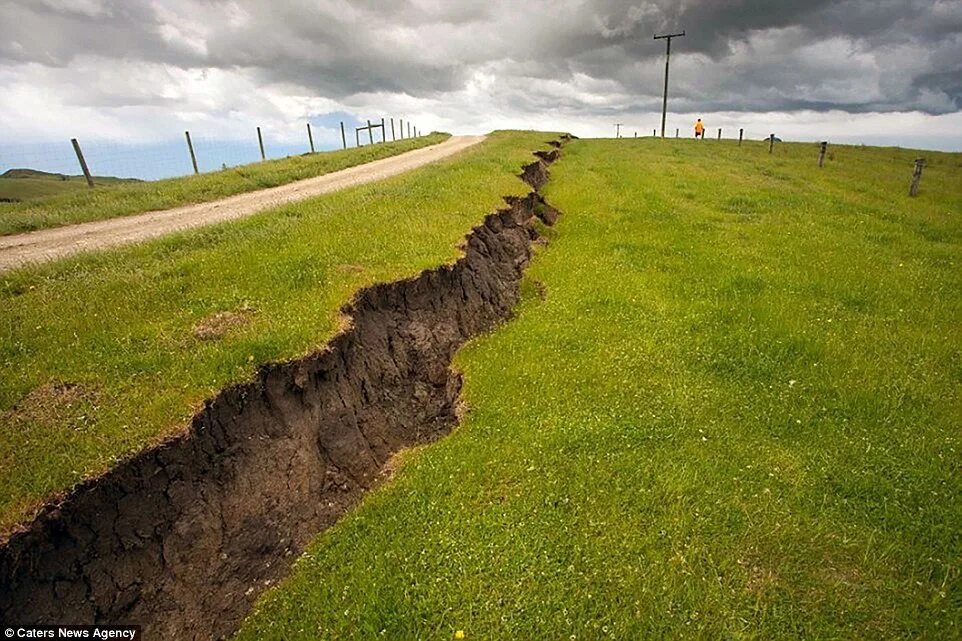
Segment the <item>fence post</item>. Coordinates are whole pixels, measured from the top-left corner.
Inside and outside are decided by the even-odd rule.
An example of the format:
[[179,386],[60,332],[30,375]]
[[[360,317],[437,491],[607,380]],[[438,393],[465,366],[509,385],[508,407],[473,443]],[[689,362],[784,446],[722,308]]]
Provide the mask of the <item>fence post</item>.
[[309,122],[307,124],[307,129],[309,140],[310,148],[310,152],[315,154],[315,150],[312,135],[311,126]]
[[769,139],[770,144],[769,151],[770,154],[773,153],[774,146],[775,142],[775,134],[771,132]]
[[359,134],[360,128],[355,128],[356,140],[356,147],[360,148]]
[[722,136],[722,128],[719,128],[718,131],[718,140],[721,140]]
[[411,125],[409,121],[407,124],[407,135],[409,139],[411,136]]
[[404,131],[404,120],[399,118],[399,123],[400,137],[402,140],[405,138]]
[[71,142],[76,154],[84,176],[89,187],[94,188],[94,183],[77,139],[73,138]]
[[381,121],[382,139],[382,143],[386,143],[385,119],[382,116]]
[[340,128],[342,137],[342,141],[343,149],[347,149],[345,130],[343,121],[341,121],[340,124]]
[[394,118],[392,117],[391,116],[390,121],[392,129],[392,142],[397,140],[396,139],[395,130]]
[[915,166],[912,179],[910,186],[909,195],[912,197],[916,196],[918,192],[925,160],[922,158],[917,158],[915,161]]
[[676,138],[679,138],[680,134],[680,128],[676,128]]
[[653,137],[657,137],[657,129],[653,129]]
[[261,131],[261,129],[258,125],[257,129],[257,133],[259,145],[260,153],[262,160],[266,160],[266,158]]
[[820,150],[818,162],[818,167],[823,167],[827,149],[828,144],[827,140],[820,143]]
[[374,145],[373,136],[371,125],[371,121],[367,119],[367,129],[369,136],[369,140],[370,144]]
[[742,127],[739,131],[739,146],[741,146],[742,145],[744,130]]
[[185,131],[185,134],[190,156],[193,168],[194,174],[199,174],[198,167],[189,131]]

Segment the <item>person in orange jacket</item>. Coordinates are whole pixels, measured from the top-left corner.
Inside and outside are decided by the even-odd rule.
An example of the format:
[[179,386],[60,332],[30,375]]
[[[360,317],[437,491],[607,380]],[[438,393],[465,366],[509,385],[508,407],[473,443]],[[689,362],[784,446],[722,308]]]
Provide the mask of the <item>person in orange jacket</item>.
[[704,139],[705,126],[699,117],[695,125],[695,139],[699,138]]

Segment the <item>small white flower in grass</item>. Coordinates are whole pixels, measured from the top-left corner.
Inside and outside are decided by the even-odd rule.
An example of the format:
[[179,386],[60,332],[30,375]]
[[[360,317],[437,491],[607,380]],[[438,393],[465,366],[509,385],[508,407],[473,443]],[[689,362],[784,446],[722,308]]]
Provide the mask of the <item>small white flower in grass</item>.
[[789,387],[794,387],[797,381],[793,379],[788,382]]

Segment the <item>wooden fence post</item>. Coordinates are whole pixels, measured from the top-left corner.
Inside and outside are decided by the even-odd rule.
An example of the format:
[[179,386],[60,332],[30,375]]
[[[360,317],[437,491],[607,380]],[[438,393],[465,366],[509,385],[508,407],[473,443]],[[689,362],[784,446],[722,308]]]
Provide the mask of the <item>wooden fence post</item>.
[[360,128],[355,128],[356,140],[356,147],[360,148],[359,134]]
[[399,123],[400,139],[405,139],[405,134],[404,123],[403,119],[399,119]]
[[260,156],[261,154],[262,161],[266,159],[262,137],[261,129],[258,125],[257,129],[257,133],[260,151]]
[[744,130],[743,128],[740,128],[739,133],[739,146],[741,146],[742,145]]
[[411,125],[409,121],[407,124],[407,135],[409,139],[411,136]]
[[773,153],[774,146],[775,142],[775,135],[776,134],[772,133],[769,138],[770,145],[769,150],[769,154]]
[[718,131],[718,140],[721,140],[722,136],[722,128],[719,128]]
[[909,195],[912,197],[916,196],[918,192],[923,170],[925,160],[922,158],[917,158],[915,161],[915,166],[912,179],[910,186]]
[[310,151],[311,153],[315,153],[315,150],[312,135],[311,126],[309,122],[307,124],[307,130],[309,139]]
[[657,129],[653,129],[653,137],[657,137]]
[[76,154],[84,176],[89,187],[94,188],[94,183],[77,139],[73,138],[71,142]]
[[392,117],[391,116],[390,121],[392,129],[392,142],[397,140],[396,139],[395,130],[394,118]]
[[680,128],[676,128],[676,138],[679,138],[680,136]]
[[369,136],[369,140],[370,144],[374,145],[373,135],[371,125],[371,121],[367,119],[367,128]]
[[381,120],[382,138],[382,143],[386,142],[385,124],[385,120],[382,116]]
[[823,167],[827,149],[828,144],[827,140],[820,143],[820,149],[818,161],[818,166]]
[[345,130],[343,121],[341,121],[340,124],[340,128],[342,137],[342,141],[343,149],[347,149]]
[[199,174],[198,167],[189,131],[185,131],[185,134],[190,156],[193,168],[194,174]]

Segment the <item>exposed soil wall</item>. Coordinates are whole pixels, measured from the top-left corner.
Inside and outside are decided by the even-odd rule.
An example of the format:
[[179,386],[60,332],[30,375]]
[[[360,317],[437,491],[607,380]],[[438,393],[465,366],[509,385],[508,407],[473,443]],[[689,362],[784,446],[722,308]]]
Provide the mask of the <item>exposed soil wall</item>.
[[0,549],[0,620],[11,623],[137,623],[151,639],[211,639],[232,633],[259,593],[287,572],[290,562],[316,534],[332,524],[378,481],[388,457],[402,448],[436,439],[453,428],[461,378],[449,368],[454,353],[465,341],[506,319],[517,302],[522,271],[530,259],[535,215],[550,225],[558,215],[536,192],[547,180],[547,164],[558,157],[555,149],[524,168],[522,178],[536,190],[525,197],[507,199],[508,207],[490,215],[466,237],[464,255],[455,264],[424,272],[416,278],[366,288],[343,312],[352,319],[351,327],[334,338],[326,350],[296,361],[262,367],[253,382],[228,388],[206,404],[194,418],[186,434],[128,460],[101,477],[78,486],[61,502],[47,506],[31,525],[11,537]]

